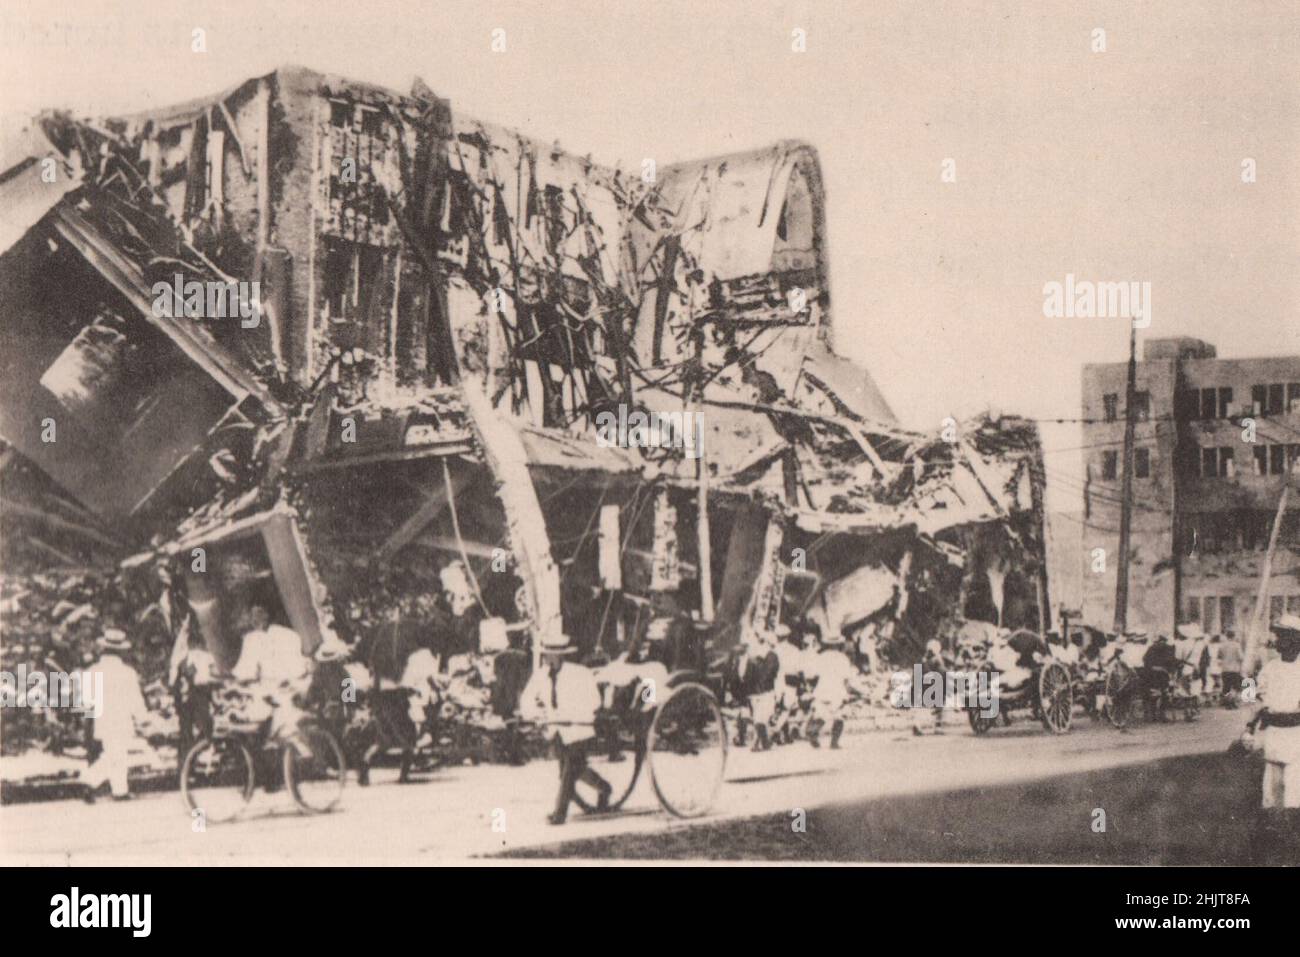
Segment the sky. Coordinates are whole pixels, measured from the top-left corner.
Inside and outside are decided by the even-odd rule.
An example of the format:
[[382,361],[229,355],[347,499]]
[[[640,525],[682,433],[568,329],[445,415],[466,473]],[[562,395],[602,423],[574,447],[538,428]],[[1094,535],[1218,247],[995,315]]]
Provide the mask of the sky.
[[[1187,335],[1213,342],[1222,357],[1300,354],[1300,2],[1088,0],[960,3],[925,0],[795,3],[724,0],[410,4],[387,0],[188,3],[0,0],[0,113],[56,107],[99,113],[134,111],[215,92],[289,62],[405,90],[417,74],[456,109],[631,169],[801,138],[818,149],[826,188],[831,293],[837,351],[866,364],[904,425],[923,429],[989,408],[1045,419],[1079,418],[1081,365],[1125,359],[1128,331],[1123,318],[1045,318],[1044,284],[1077,280],[1151,282],[1151,324],[1138,338]],[[1043,425],[1049,472],[1080,473],[1078,424]],[[1049,508],[1078,510],[1077,489],[1049,486]],[[192,50],[195,28],[203,29],[206,53]],[[495,30],[504,30],[505,51],[492,50]],[[1254,161],[1254,182],[1242,182],[1246,160]]]

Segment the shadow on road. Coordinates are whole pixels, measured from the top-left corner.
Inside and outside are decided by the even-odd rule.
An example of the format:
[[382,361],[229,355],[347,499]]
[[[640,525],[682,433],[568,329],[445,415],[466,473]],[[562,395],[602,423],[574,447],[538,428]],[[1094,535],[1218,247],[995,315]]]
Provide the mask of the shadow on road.
[[1171,758],[1145,764],[1068,775],[1022,784],[880,799],[807,809],[804,831],[796,831],[797,815],[789,813],[701,825],[665,833],[621,835],[515,850],[501,856],[673,859],[836,861],[1183,865],[1300,864],[1300,838],[1294,816],[1289,823],[1264,820],[1259,811],[1261,769],[1256,761],[1236,756],[1212,754]]

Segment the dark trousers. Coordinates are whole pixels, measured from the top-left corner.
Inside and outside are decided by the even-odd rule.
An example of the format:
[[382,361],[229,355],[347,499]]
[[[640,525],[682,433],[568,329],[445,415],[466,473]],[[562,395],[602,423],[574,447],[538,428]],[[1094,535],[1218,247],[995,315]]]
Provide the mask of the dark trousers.
[[560,785],[554,816],[562,821],[567,815],[568,807],[574,798],[577,784],[581,781],[600,791],[602,796],[607,799],[610,791],[610,785],[587,765],[588,753],[598,747],[597,739],[593,739],[567,744],[557,740],[557,746],[559,751]]
[[178,764],[182,763],[195,741],[213,736],[212,688],[178,684],[173,690],[179,730],[178,757]]

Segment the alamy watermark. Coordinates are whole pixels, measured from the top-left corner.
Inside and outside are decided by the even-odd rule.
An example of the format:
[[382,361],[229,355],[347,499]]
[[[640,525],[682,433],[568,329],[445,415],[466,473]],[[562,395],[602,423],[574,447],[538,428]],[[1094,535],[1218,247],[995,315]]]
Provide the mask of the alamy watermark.
[[1049,318],[1123,318],[1131,320],[1134,328],[1146,329],[1151,323],[1151,283],[1147,281],[1097,282],[1076,279],[1073,273],[1067,273],[1064,283],[1049,280],[1043,287],[1043,315]]
[[621,402],[616,412],[609,410],[598,413],[595,420],[598,445],[602,447],[643,448],[682,448],[687,458],[698,459],[702,453],[703,429],[700,414],[691,411],[649,412],[630,408]]
[[897,708],[936,709],[950,707],[977,711],[982,717],[991,718],[998,716],[1000,677],[997,672],[952,670],[942,671],[925,669],[919,662],[909,671],[896,671],[890,675],[890,703]]
[[159,281],[152,286],[153,301],[152,311],[156,318],[175,318],[214,319],[239,318],[241,328],[255,328],[260,324],[262,311],[260,281],[185,281],[182,274],[176,273],[171,283]]
[[0,671],[0,707],[8,708],[41,707],[67,709],[100,718],[103,711],[103,673],[96,671],[59,672],[29,671],[25,665],[19,665],[16,672]]

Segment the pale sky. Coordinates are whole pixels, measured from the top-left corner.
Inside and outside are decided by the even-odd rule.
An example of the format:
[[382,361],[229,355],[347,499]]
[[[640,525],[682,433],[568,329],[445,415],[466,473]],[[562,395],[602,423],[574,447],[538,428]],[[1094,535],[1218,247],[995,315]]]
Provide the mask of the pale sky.
[[[768,3],[724,0],[497,3],[299,2],[129,3],[0,0],[0,112],[58,106],[93,112],[131,111],[209,94],[289,62],[406,90],[417,73],[456,109],[634,170],[649,156],[661,164],[798,138],[818,148],[826,183],[833,309],[838,350],[866,364],[904,424],[930,430],[950,411],[958,416],[991,407],[1039,418],[1078,418],[1081,364],[1124,359],[1128,338],[1123,319],[1044,319],[1043,285],[1066,278],[1150,281],[1154,316],[1145,336],[1189,335],[1211,340],[1225,357],[1300,353],[1300,3],[1256,0],[1144,2],[1087,0]],[[1081,445],[1077,424],[1044,428],[1048,452]],[[1049,468],[1077,475],[1076,451],[1050,454]],[[1077,491],[1049,489],[1049,506],[1078,509]],[[195,27],[206,30],[207,54],[190,50]],[[1242,183],[1242,161],[1254,159],[1257,182]],[[793,30],[806,30],[806,53],[792,51]],[[506,52],[490,49],[495,28],[506,30]],[[940,181],[944,160],[955,161],[956,182]],[[1105,30],[1106,52],[1092,52],[1096,28]]]

